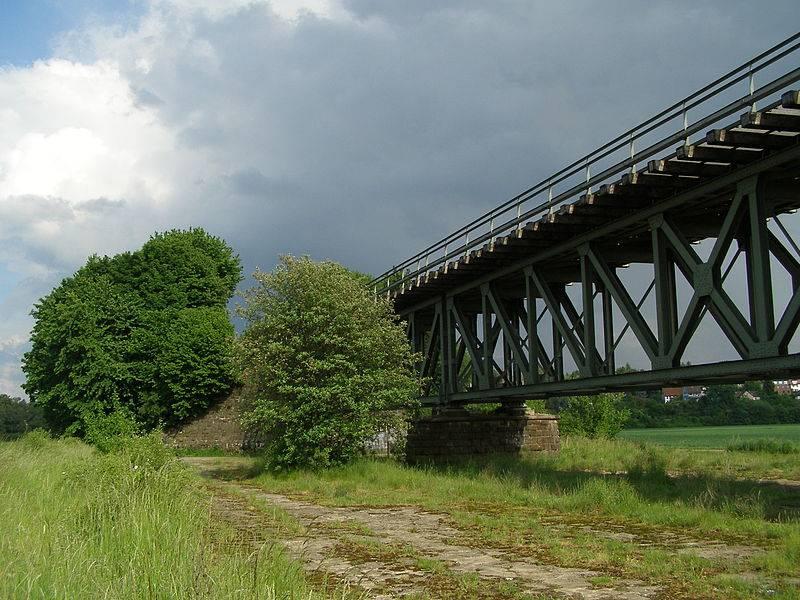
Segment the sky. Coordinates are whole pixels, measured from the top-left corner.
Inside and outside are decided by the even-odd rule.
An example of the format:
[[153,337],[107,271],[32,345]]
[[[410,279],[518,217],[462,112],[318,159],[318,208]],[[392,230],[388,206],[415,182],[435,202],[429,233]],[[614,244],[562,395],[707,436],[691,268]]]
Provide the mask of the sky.
[[741,62],[793,33],[800,21],[800,3],[775,0],[767,12],[756,3],[733,0],[670,3],[504,0],[494,2],[397,0],[0,0],[0,393],[21,394],[20,358],[28,347],[32,305],[93,254],[111,254],[141,246],[154,231],[198,225],[227,240],[241,256],[247,272],[271,268],[283,252],[336,260],[361,271],[378,273]]

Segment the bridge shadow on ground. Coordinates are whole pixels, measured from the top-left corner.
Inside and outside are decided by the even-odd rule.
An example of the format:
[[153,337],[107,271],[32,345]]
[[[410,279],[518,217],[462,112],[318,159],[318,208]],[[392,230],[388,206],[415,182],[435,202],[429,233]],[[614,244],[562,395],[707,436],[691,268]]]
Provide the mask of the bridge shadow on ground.
[[454,474],[477,478],[489,475],[503,479],[527,490],[538,491],[557,496],[572,496],[576,507],[583,506],[614,504],[618,506],[640,502],[655,503],[716,511],[736,517],[747,517],[777,522],[800,521],[800,484],[746,480],[709,473],[669,473],[659,461],[651,456],[637,457],[625,472],[603,473],[565,467],[552,460],[533,456],[489,455],[470,459],[442,461],[417,466],[443,474]]
[[[779,522],[800,521],[800,484],[785,484],[738,479],[710,473],[677,474],[668,472],[656,455],[646,453],[633,459],[625,472],[607,473],[583,470],[559,464],[557,457],[532,455],[520,456],[502,454],[418,464],[416,468],[443,475],[456,475],[479,479],[489,476],[499,478],[521,489],[562,497],[571,496],[572,508],[609,506],[618,509],[641,502],[661,504],[716,511],[732,516],[753,518]],[[216,458],[184,457],[184,461],[206,477],[227,481],[240,481],[256,476],[264,470],[263,461],[249,457],[234,457]]]

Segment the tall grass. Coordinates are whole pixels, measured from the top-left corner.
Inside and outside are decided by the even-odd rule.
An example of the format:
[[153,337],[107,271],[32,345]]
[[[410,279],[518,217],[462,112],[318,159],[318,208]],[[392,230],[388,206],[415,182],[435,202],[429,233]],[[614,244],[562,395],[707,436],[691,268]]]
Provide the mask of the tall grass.
[[762,486],[737,479],[735,471],[693,464],[684,465],[685,470],[674,472],[683,454],[675,458],[673,451],[656,447],[609,440],[565,438],[561,453],[518,457],[502,455],[410,468],[391,461],[363,460],[342,468],[319,472],[299,471],[279,476],[264,472],[254,479],[275,491],[307,491],[322,501],[337,504],[399,504],[410,503],[447,511],[460,504],[515,506],[620,518],[646,525],[690,527],[704,533],[719,532],[736,536],[755,536],[762,540],[771,539],[785,528],[800,532],[800,515],[793,501],[795,490]]
[[55,441],[35,432],[18,441],[0,443],[0,598],[106,598],[110,599],[255,598],[317,598],[300,569],[274,545],[256,549],[235,544],[235,531],[212,520],[208,495],[198,487],[193,476],[154,439],[138,439],[116,453],[102,455],[77,440]]
[[770,454],[800,454],[800,446],[788,441],[777,440],[773,438],[760,439],[746,440],[736,441],[729,444],[726,449],[729,451],[750,452],[758,452]]

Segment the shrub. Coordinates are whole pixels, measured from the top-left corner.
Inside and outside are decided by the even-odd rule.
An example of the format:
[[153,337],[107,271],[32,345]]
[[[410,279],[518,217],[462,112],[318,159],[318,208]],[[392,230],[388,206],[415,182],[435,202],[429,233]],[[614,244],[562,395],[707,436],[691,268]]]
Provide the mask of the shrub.
[[365,441],[387,425],[387,418],[403,419],[402,409],[413,407],[419,388],[413,369],[414,358],[404,332],[387,301],[375,298],[363,283],[364,278],[333,262],[314,262],[307,258],[283,257],[279,266],[271,273],[255,272],[257,285],[245,294],[246,305],[240,311],[249,324],[240,341],[240,355],[245,384],[244,425],[264,434],[267,440],[268,464],[273,469],[296,467],[326,467],[348,462],[363,451]]
[[121,448],[127,439],[132,437],[140,431],[138,425],[130,412],[123,408],[119,408],[109,414],[88,414],[83,418],[85,430],[84,440],[93,445],[99,450],[104,453],[112,452]]
[[525,402],[527,408],[537,413],[549,413],[549,410],[544,399],[532,399]]
[[578,396],[569,398],[559,414],[560,418],[559,427],[561,433],[567,435],[579,435],[591,438],[613,438],[621,431],[629,415],[628,411],[620,408],[621,394],[606,393],[593,396]]
[[161,433],[156,430],[146,435],[123,438],[116,452],[126,457],[135,470],[142,469],[158,470],[165,466],[176,462],[174,452],[164,444]]
[[667,481],[669,479],[667,467],[668,465],[668,455],[663,449],[653,445],[643,444],[638,447],[636,452],[628,459],[627,471],[629,476],[634,479],[647,479]]
[[46,446],[52,439],[49,432],[43,429],[36,429],[25,434],[20,438],[19,443],[21,446],[31,449],[40,449]]

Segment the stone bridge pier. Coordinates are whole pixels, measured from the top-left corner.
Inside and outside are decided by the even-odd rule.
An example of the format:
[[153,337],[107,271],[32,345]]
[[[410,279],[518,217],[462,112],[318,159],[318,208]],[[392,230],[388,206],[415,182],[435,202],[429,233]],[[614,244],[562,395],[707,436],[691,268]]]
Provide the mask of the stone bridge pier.
[[422,462],[495,453],[518,454],[525,452],[554,452],[560,449],[560,441],[557,416],[537,413],[520,404],[504,404],[493,412],[474,412],[461,407],[448,407],[434,410],[433,414],[414,421],[409,429],[406,448],[407,459],[411,462]]

